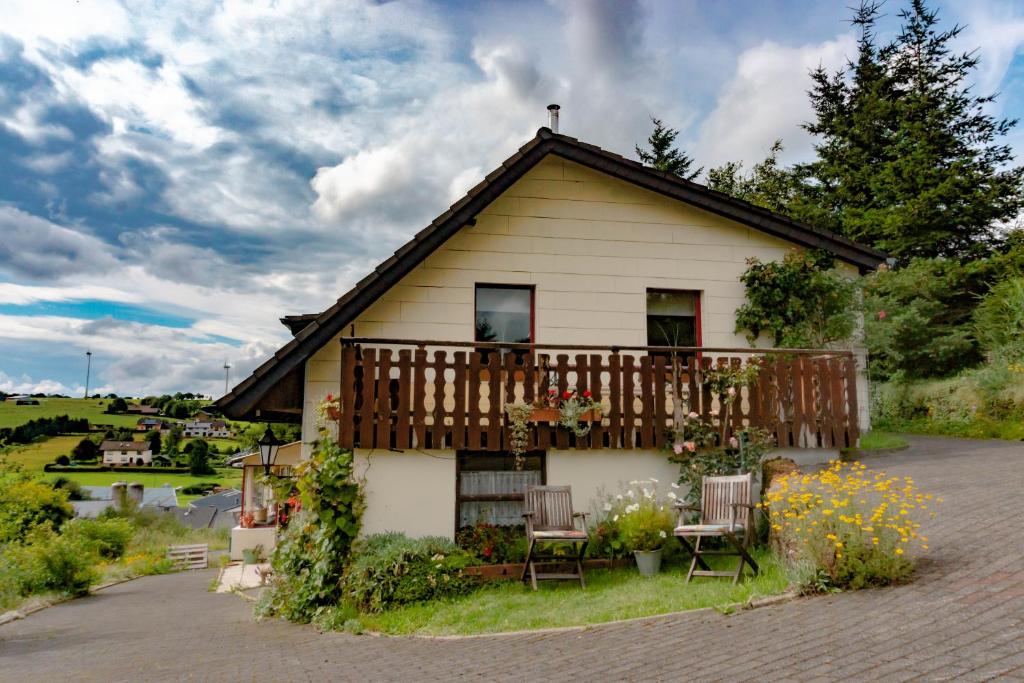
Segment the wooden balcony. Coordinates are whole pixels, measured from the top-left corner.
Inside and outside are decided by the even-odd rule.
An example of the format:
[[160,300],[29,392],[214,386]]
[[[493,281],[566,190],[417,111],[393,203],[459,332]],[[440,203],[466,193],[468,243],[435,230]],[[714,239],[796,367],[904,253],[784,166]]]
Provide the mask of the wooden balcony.
[[705,422],[720,424],[727,411],[703,380],[704,372],[718,365],[743,363],[755,357],[760,365],[756,383],[743,390],[726,417],[727,436],[746,425],[761,426],[774,433],[780,446],[842,448],[855,445],[858,437],[855,363],[851,352],[828,351],[646,347],[614,347],[507,344],[356,338],[342,340],[339,442],[345,448],[415,449],[506,450],[509,439],[505,405],[517,402],[531,403],[554,387],[560,394],[568,389],[589,390],[602,408],[603,418],[581,439],[552,423],[538,423],[531,431],[531,450],[660,448],[665,444],[676,414],[698,413]]

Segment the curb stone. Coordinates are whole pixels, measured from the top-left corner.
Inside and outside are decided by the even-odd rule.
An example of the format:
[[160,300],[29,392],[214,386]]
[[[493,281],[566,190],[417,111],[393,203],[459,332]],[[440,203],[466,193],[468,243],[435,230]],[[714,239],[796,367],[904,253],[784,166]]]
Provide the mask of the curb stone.
[[[666,619],[699,613],[716,613],[726,618],[740,612],[787,603],[801,597],[795,590],[787,590],[786,592],[745,602],[680,611],[580,625],[534,629],[475,634],[437,635],[420,635],[416,634],[392,635],[376,631],[365,630],[362,635],[368,635],[385,638],[405,638],[429,640],[455,640],[501,638],[512,636],[534,635],[569,632],[583,632],[601,627]],[[723,614],[723,610],[730,610]]]

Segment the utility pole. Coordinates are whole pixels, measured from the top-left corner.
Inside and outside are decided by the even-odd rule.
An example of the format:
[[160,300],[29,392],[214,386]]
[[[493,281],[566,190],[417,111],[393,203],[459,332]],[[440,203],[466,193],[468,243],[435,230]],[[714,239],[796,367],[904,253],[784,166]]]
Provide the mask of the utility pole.
[[85,394],[83,398],[88,398],[88,393],[90,377],[91,367],[91,357],[92,355],[91,350],[87,350],[86,354],[87,358],[87,372],[85,384]]
[[224,395],[228,394],[229,380],[229,373],[231,367],[226,359],[223,367],[225,370],[225,382]]

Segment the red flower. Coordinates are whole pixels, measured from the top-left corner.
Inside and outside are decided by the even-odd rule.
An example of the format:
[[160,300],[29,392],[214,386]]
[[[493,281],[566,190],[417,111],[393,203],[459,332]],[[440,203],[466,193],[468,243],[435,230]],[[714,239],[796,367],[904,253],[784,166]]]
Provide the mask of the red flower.
[[583,398],[591,398],[592,394],[590,390],[584,390],[582,394]]
[[550,388],[548,393],[549,393],[550,396],[554,396],[557,395],[557,389],[553,388]]
[[326,401],[329,402],[333,401],[333,395],[332,393],[328,393],[326,397]]
[[572,396],[572,392],[568,390],[566,390],[565,392],[564,390],[562,397],[565,400],[569,400]]
[[884,320],[887,316],[887,312],[883,310],[878,312],[878,319],[880,320]]

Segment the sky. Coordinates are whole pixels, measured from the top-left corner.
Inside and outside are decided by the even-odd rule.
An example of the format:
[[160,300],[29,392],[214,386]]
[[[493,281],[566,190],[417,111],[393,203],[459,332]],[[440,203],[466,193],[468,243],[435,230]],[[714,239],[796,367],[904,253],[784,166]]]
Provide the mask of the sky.
[[[138,396],[183,390],[221,396],[228,362],[233,386],[289,339],[281,315],[322,311],[547,124],[546,104],[561,104],[561,132],[628,156],[649,133],[652,114],[679,130],[678,144],[707,168],[732,160],[754,163],[781,137],[785,163],[808,159],[813,144],[799,125],[810,118],[808,70],[820,65],[836,69],[855,53],[847,0],[730,0],[527,2],[371,2],[311,0],[180,2],[94,0],[0,1],[0,391],[83,394],[88,350],[93,352],[90,391]],[[957,47],[979,50],[976,91],[1002,93],[989,111],[999,117],[1024,118],[1024,3],[1001,0],[950,0],[936,4],[945,23],[966,25]],[[892,37],[901,1],[888,0],[880,38]],[[1024,154],[1024,131],[1016,128],[1007,142]]]

